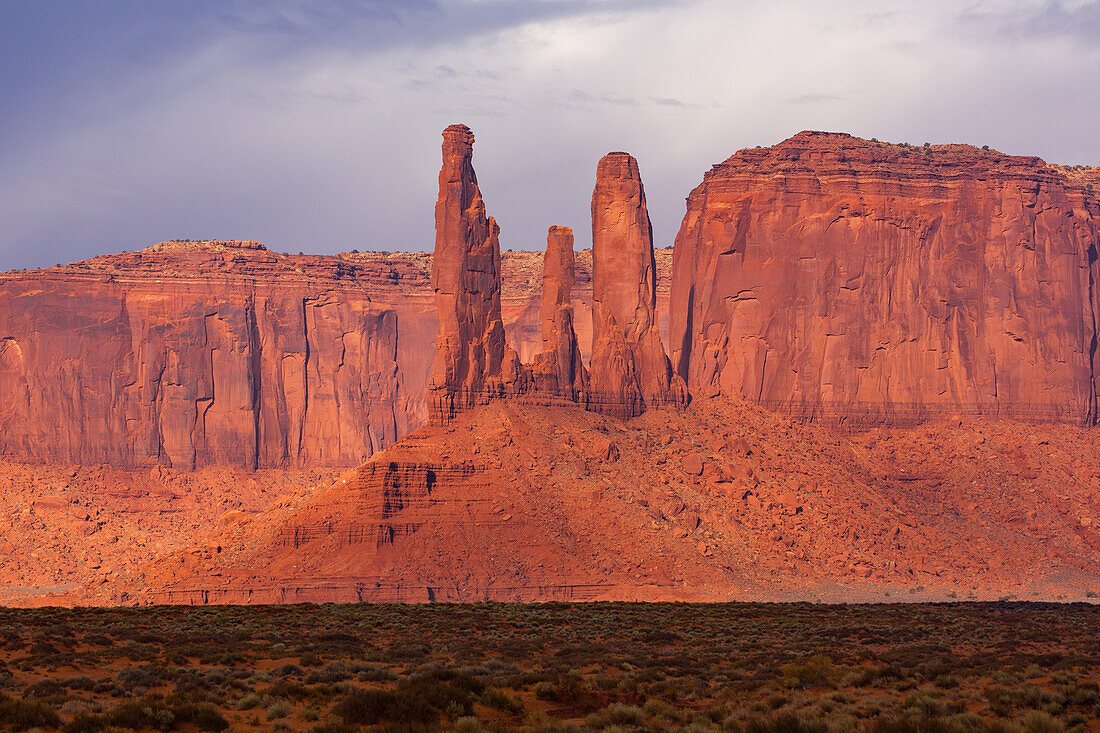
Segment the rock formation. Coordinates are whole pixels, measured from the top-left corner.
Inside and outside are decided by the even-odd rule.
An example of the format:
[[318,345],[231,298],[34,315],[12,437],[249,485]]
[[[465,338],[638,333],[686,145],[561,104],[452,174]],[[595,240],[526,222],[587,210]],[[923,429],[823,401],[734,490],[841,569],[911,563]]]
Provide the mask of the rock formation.
[[446,422],[460,411],[502,394],[507,380],[515,378],[519,359],[506,342],[500,307],[501,259],[498,238],[499,228],[493,218],[487,216],[472,164],[473,133],[465,125],[451,125],[443,131],[442,166],[439,176],[439,195],[436,205],[436,240],[433,258],[432,279],[438,309],[439,329],[430,387],[430,409],[433,422]]
[[[79,464],[162,465],[185,469],[214,464],[249,468],[304,465],[355,465],[409,430],[398,362],[398,325],[394,310],[376,305],[355,288],[328,278],[316,280],[289,266],[280,278],[258,274],[278,266],[277,257],[256,245],[240,248],[231,243],[170,243],[149,253],[132,253],[93,268],[74,267],[5,275],[0,289],[0,455]],[[139,265],[147,257],[165,268],[133,277],[124,266]]]
[[548,230],[547,247],[543,260],[542,289],[539,321],[542,341],[541,353],[537,354],[531,367],[532,391],[557,395],[574,402],[584,397],[588,379],[574,327],[574,312],[572,304],[572,291],[575,279],[574,270],[573,232],[569,227],[553,226]]
[[[0,456],[88,465],[138,466],[159,463],[189,466],[191,448],[171,458],[162,443],[193,445],[196,464],[213,463],[245,467],[250,463],[249,451],[209,449],[220,443],[221,423],[199,421],[189,402],[162,399],[159,392],[114,389],[149,367],[143,365],[155,349],[198,383],[213,383],[204,319],[180,314],[212,313],[255,292],[253,307],[238,309],[239,318],[255,316],[270,338],[260,340],[265,370],[278,369],[271,343],[308,345],[312,363],[338,365],[341,377],[373,386],[369,393],[329,400],[330,408],[339,403],[340,421],[310,402],[324,394],[324,384],[305,385],[283,408],[274,407],[275,392],[261,389],[260,410],[286,413],[286,422],[265,423],[258,465],[352,465],[426,421],[428,384],[439,326],[431,283],[432,253],[369,252],[334,255],[291,255],[225,242],[166,242],[138,251],[100,256],[83,262],[41,270],[0,273],[0,395],[16,396],[0,400]],[[543,252],[516,252],[502,253],[502,315],[510,344],[529,362],[543,349],[539,318]],[[322,315],[353,308],[396,315],[396,385],[389,389],[395,364],[383,358],[374,368],[343,352],[344,342],[310,332],[303,316],[308,304],[327,302]],[[574,327],[585,358],[590,346],[591,249],[575,253]],[[313,435],[294,417],[309,413],[339,433],[340,451],[321,457]],[[671,250],[657,250],[659,312],[666,315],[671,279]],[[140,304],[165,301],[174,303],[172,311],[141,309]],[[334,333],[359,328],[340,314]],[[78,402],[63,396],[73,383],[84,388]],[[282,360],[286,373],[306,351],[297,351]],[[385,350],[371,349],[371,358],[381,357]],[[245,358],[237,372],[248,372]],[[284,460],[282,445],[291,446]]]
[[593,273],[593,342],[590,369],[590,409],[624,418],[640,415],[647,407],[685,404],[686,392],[682,380],[672,372],[657,326],[656,315],[656,275],[651,226],[637,163],[628,153],[614,152],[602,157],[597,168],[597,179],[592,199]]
[[771,148],[743,150],[709,171],[690,197],[675,247],[670,337],[673,363],[693,391],[716,388],[790,414],[863,422],[909,422],[944,413],[967,413],[1083,423],[1096,421],[1098,289],[1097,255],[1100,205],[1088,188],[1088,173],[1049,166],[1037,158],[1015,157],[962,145],[918,148],[859,140],[848,135],[805,132]]
[[1057,424],[1029,425],[1003,420],[938,419],[919,426],[854,432],[827,424],[805,423],[724,396],[697,398],[684,410],[651,410],[629,422],[583,410],[521,405],[498,399],[460,414],[446,426],[427,426],[372,457],[364,466],[259,514],[226,523],[188,548],[143,566],[113,560],[120,572],[89,584],[80,603],[252,603],[320,601],[781,600],[878,601],[904,599],[943,600],[960,593],[975,599],[1083,597],[1100,583],[1100,509],[1095,502],[1100,470],[1093,429]]

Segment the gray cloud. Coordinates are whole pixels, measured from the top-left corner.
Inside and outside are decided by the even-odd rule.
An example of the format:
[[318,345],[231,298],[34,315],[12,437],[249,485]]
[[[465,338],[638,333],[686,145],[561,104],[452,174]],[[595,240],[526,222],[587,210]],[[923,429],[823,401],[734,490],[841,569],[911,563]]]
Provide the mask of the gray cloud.
[[1035,3],[1016,3],[1007,7],[978,5],[966,8],[958,14],[958,18],[961,28],[974,36],[1011,39],[1017,41],[1039,40],[1049,38],[1068,40],[1090,49],[1100,49],[1100,2],[1095,0],[1073,3],[1060,0],[1045,0]]
[[[963,13],[949,0],[897,2],[884,13],[878,0],[637,2],[472,0],[317,4],[296,0],[263,5],[195,0],[187,17],[171,17],[173,30],[153,58],[118,41],[104,60],[88,49],[111,41],[106,31],[78,55],[87,69],[50,74],[15,63],[16,89],[0,103],[0,113],[17,109],[0,129],[0,268],[50,264],[175,238],[217,236],[261,239],[278,250],[430,249],[441,129],[452,122],[470,123],[477,136],[475,164],[490,213],[499,218],[504,248],[542,247],[550,223],[586,231],[596,160],[610,150],[628,150],[639,159],[658,245],[670,244],[683,214],[683,199],[711,165],[743,147],[772,144],[802,129],[842,130],[878,139],[943,142],[964,141],[1068,163],[1100,163],[1095,126],[1100,100],[1082,91],[1100,71],[1100,55],[1066,23],[1092,28],[1096,2],[1051,4],[1045,0],[978,0]],[[145,2],[119,0],[136,25],[115,27],[115,35],[141,37]],[[0,35],[18,46],[17,30],[36,25],[12,16],[0,5]],[[78,16],[68,33],[79,33],[89,19]],[[144,36],[155,41],[168,32],[155,27]],[[38,53],[13,47],[0,55]]]

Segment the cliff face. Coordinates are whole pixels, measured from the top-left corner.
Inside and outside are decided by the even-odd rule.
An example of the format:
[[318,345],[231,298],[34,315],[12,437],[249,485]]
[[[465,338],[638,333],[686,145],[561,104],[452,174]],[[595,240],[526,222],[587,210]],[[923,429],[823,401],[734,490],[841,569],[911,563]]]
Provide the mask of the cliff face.
[[[427,388],[439,326],[430,277],[431,253],[347,253],[335,256],[285,255],[242,243],[178,242],[37,271],[0,273],[0,394],[11,399],[0,399],[0,456],[77,464],[130,466],[171,463],[180,468],[212,462],[251,468],[253,452],[258,465],[353,465],[428,419]],[[529,362],[542,348],[539,319],[543,253],[503,252],[502,314],[510,344]],[[591,251],[577,251],[572,299],[581,352],[590,353]],[[657,250],[659,311],[665,314],[671,278],[671,250]],[[309,345],[310,379],[341,374],[345,387],[307,383],[302,371]],[[253,448],[255,413],[261,414],[259,449]],[[231,334],[242,340],[232,347],[213,348]],[[217,386],[229,379],[245,396]],[[236,407],[225,407],[222,397],[235,395]],[[250,365],[256,361],[262,366],[258,383]],[[261,338],[249,336],[253,319]],[[360,331],[369,335],[365,342],[355,342]],[[356,395],[357,384],[372,386]],[[215,380],[215,358],[221,375]]]
[[710,171],[691,194],[675,248],[670,335],[673,364],[693,391],[713,387],[795,415],[866,421],[906,422],[938,413],[969,413],[1088,423],[1096,418],[1097,253],[1100,207],[1087,188],[1089,170],[1068,174],[1035,158],[1011,157],[966,146],[907,147],[869,142],[840,134],[802,133],[772,148],[741,151]]
[[[0,290],[0,392],[6,396],[0,411],[0,450],[6,455],[68,463],[159,464],[188,469],[209,464],[255,467],[297,465],[354,465],[409,430],[409,404],[398,367],[398,325],[395,310],[374,304],[361,289],[332,275],[316,277],[262,249],[219,243],[124,255],[89,267],[6,275]],[[147,256],[161,268],[135,277],[126,274]]]

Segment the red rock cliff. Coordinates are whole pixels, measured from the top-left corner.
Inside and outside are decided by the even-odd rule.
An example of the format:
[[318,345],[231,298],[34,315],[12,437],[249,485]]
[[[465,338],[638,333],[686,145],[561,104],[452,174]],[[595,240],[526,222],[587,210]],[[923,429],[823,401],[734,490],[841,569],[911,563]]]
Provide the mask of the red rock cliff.
[[967,146],[908,147],[869,142],[841,134],[804,132],[771,148],[741,151],[707,173],[690,197],[675,247],[670,336],[674,366],[693,390],[715,386],[767,406],[803,416],[894,422],[956,412],[1093,423],[1096,416],[1097,245],[1100,210],[1085,171],[1071,175],[1036,158],[1012,157]]
[[[0,455],[11,458],[125,466],[174,462],[179,468],[190,464],[188,445],[195,446],[195,462],[250,467],[252,450],[216,448],[224,439],[205,433],[222,430],[213,406],[201,423],[193,403],[186,399],[169,400],[164,391],[120,389],[160,363],[174,365],[164,373],[190,375],[168,391],[206,393],[215,380],[205,314],[221,312],[233,302],[239,319],[253,313],[269,334],[258,352],[246,348],[236,352],[238,375],[248,375],[249,354],[256,353],[267,372],[288,375],[307,355],[303,349],[278,358],[270,343],[309,347],[309,359],[319,366],[344,363],[339,373],[373,386],[368,394],[327,400],[343,416],[334,423],[312,401],[325,393],[319,383],[290,393],[289,407],[276,407],[274,382],[260,380],[260,412],[286,417],[263,423],[257,465],[352,465],[393,440],[378,421],[391,419],[400,437],[427,420],[427,388],[439,325],[430,281],[431,253],[347,253],[339,255],[287,255],[252,246],[211,242],[168,242],[134,252],[115,254],[44,270],[0,273],[0,395],[13,397],[0,400]],[[503,252],[502,312],[510,343],[529,361],[542,349],[539,316],[543,253]],[[310,330],[319,320],[305,321],[306,304],[322,303],[320,324],[330,323],[344,307],[396,315],[397,392],[388,393],[393,364],[373,348],[369,357],[380,359],[368,374],[358,357],[348,358],[342,342]],[[580,350],[587,356],[590,344],[591,251],[576,252],[572,298]],[[325,422],[329,436],[338,437],[340,450],[296,449],[317,440],[301,420],[307,414]],[[658,250],[658,300],[667,304],[671,267],[671,250]],[[250,437],[251,410],[233,420]],[[337,319],[340,334],[354,325]],[[184,445],[172,455],[166,445]],[[215,404],[227,392],[214,392]],[[355,426],[376,423],[369,431]],[[251,437],[231,439],[251,444]],[[334,309],[332,298],[345,304]]]
[[625,418],[640,415],[648,406],[685,403],[686,395],[683,383],[672,371],[657,327],[656,310],[656,273],[651,226],[637,162],[627,153],[615,152],[602,157],[597,166],[597,179],[592,199],[593,275],[593,341],[590,374],[590,409]]
[[[0,449],[0,454],[68,463],[159,464],[188,469],[208,463],[254,467],[296,465],[355,465],[408,430],[410,409],[398,367],[398,329],[395,311],[372,303],[360,289],[330,272],[318,278],[255,245],[228,243],[168,243],[146,251],[67,268],[5,275],[0,283]],[[156,272],[143,271],[142,260],[157,262]]]

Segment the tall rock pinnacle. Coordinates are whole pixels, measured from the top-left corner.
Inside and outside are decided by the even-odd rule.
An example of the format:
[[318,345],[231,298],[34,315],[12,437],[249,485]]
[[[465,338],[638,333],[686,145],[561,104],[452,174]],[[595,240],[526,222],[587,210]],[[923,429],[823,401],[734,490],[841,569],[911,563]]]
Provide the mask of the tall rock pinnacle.
[[571,303],[571,294],[574,283],[574,234],[569,227],[551,226],[548,231],[546,252],[543,261],[542,296],[540,315],[542,350],[536,356],[532,370],[536,385],[536,391],[552,393],[574,401],[580,399],[587,387],[587,372],[584,366],[574,328],[574,313]]
[[590,409],[624,418],[640,415],[648,407],[660,405],[682,405],[688,400],[683,380],[673,373],[659,333],[656,317],[655,267],[651,226],[636,159],[625,153],[613,151],[599,161],[592,201],[593,265],[593,343],[590,374]]
[[501,315],[499,226],[487,215],[472,163],[473,132],[464,125],[451,125],[443,131],[442,167],[439,177],[439,195],[436,205],[436,239],[433,260],[432,279],[439,319],[439,332],[430,385],[429,406],[432,422],[446,422],[459,412],[502,393],[502,369],[515,370],[517,360],[513,351],[507,347]]

